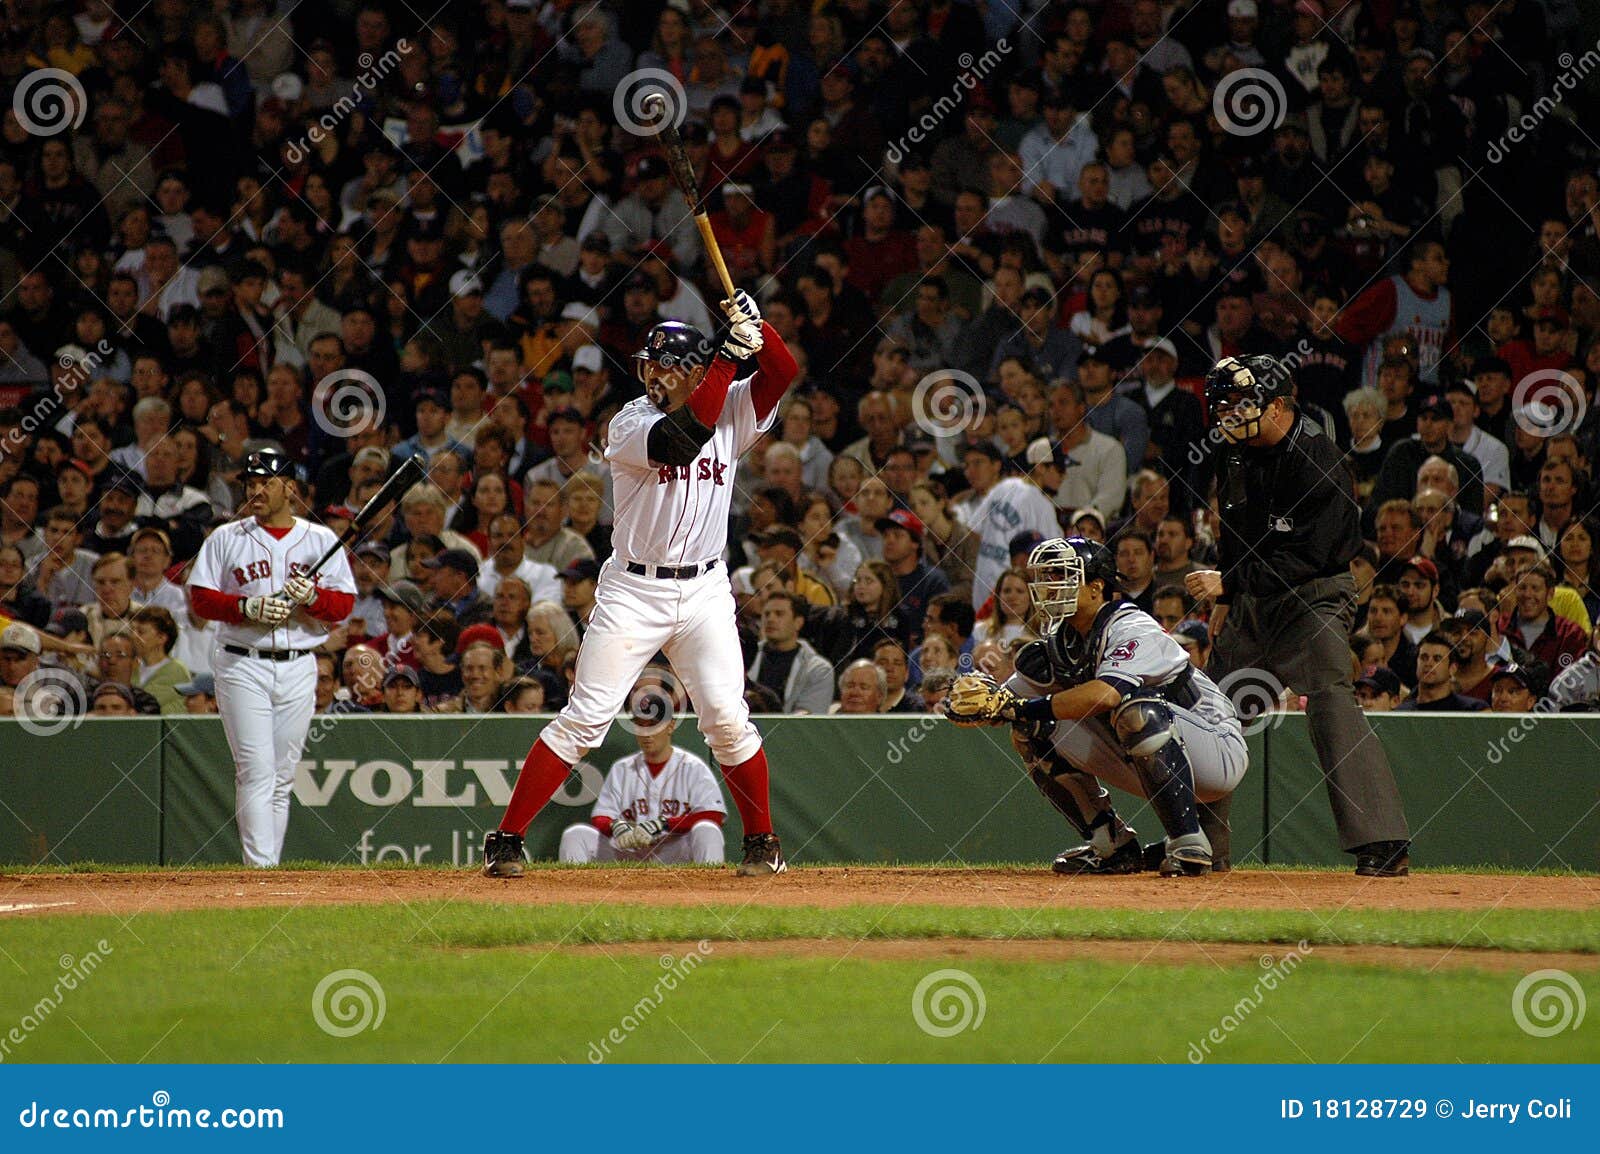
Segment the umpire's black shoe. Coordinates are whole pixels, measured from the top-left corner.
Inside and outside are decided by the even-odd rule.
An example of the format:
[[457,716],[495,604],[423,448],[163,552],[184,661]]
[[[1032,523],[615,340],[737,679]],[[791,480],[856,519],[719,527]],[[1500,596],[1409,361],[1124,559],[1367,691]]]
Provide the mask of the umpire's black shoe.
[[787,866],[778,837],[772,832],[745,836],[743,840],[743,858],[736,870],[737,876],[745,877],[770,876],[786,872]]
[[1355,872],[1356,876],[1389,878],[1409,876],[1409,843],[1404,841],[1385,841],[1371,843],[1358,847],[1353,851],[1356,858]]
[[487,834],[484,844],[484,876],[499,878],[514,878],[523,876],[523,837],[511,832],[502,830],[494,830]]
[[1064,851],[1053,860],[1052,872],[1063,875],[1092,874],[1128,874],[1137,873],[1149,868],[1145,863],[1143,851],[1135,838],[1130,838],[1107,857],[1102,858],[1091,845],[1085,844]]

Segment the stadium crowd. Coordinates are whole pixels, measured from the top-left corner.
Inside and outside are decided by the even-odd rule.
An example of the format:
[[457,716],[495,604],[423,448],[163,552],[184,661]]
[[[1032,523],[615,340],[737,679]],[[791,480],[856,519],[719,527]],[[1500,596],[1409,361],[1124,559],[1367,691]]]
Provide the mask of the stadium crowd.
[[[1367,709],[1600,708],[1600,583],[1592,467],[1600,457],[1600,147],[1582,127],[1598,33],[1575,0],[989,0],[627,0],[487,0],[447,7],[425,22],[404,2],[18,0],[0,44],[0,642],[0,710],[17,709],[42,668],[96,715],[214,710],[207,624],[188,612],[184,573],[207,532],[234,515],[244,455],[272,443],[300,461],[306,514],[340,529],[402,459],[422,456],[429,475],[353,554],[357,607],[319,651],[319,711],[551,712],[564,702],[610,537],[610,486],[602,452],[608,416],[640,393],[630,362],[650,325],[669,317],[710,329],[719,290],[661,152],[637,123],[640,92],[668,90],[730,269],[794,352],[802,373],[773,430],[730,474],[737,520],[729,557],[755,710],[855,714],[933,710],[964,668],[1007,674],[1015,647],[1037,634],[1024,565],[1034,543],[1067,532],[1114,542],[1125,595],[1151,612],[1203,665],[1212,636],[1184,577],[1215,562],[1215,454],[1198,381],[1220,356],[1269,351],[1294,369],[1298,404],[1339,442],[1367,526],[1351,672]],[[29,88],[58,75],[54,126]],[[1249,84],[1266,113],[1230,103]]]

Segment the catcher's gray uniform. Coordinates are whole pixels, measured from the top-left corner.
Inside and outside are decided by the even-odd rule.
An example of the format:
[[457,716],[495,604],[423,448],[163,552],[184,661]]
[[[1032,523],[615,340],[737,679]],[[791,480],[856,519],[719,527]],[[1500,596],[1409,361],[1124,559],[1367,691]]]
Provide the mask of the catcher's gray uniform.
[[[1048,639],[1025,646],[1017,656],[1016,671],[1006,686],[1024,698],[1052,694],[1098,678],[1122,692],[1124,701],[1160,697],[1170,708],[1193,774],[1195,797],[1201,801],[1214,801],[1232,792],[1248,769],[1248,754],[1239,722],[1231,702],[1154,619],[1128,601],[1104,605],[1086,638],[1063,620]],[[1115,731],[1111,712],[1078,722],[1056,721],[1050,741],[1055,752],[1076,770],[1141,797],[1146,794],[1129,754]],[[1056,775],[1056,781],[1073,793],[1086,819],[1110,807],[1104,788],[1073,775]]]

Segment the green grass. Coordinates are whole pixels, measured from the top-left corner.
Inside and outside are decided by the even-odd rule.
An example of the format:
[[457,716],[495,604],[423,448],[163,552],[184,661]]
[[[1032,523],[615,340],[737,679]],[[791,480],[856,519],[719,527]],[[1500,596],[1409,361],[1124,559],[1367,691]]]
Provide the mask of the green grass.
[[[1571,912],[1362,912],[1320,921],[1307,915],[1201,910],[1187,916],[1099,911],[902,907],[792,908],[484,905],[421,903],[410,906],[268,908],[141,915],[126,924],[98,916],[8,918],[0,944],[0,1058],[13,1062],[551,1061],[1011,1061],[1183,1062],[1226,1014],[1241,1019],[1210,1051],[1220,1061],[1600,1061],[1600,1032],[1586,1028],[1541,1040],[1522,1033],[1511,1016],[1509,998],[1521,972],[1403,970],[1341,964],[1310,954],[1272,990],[1262,991],[1255,963],[1229,967],[997,961],[969,954],[910,961],[718,955],[717,942],[736,937],[1161,937],[1167,934],[1198,940],[1450,944],[1600,951],[1595,917]],[[379,1028],[341,1039],[320,1030],[312,1013],[313,990],[330,971],[365,970],[383,989],[386,1013]],[[986,1011],[980,1027],[944,1039],[923,1033],[912,1014],[912,994],[926,974],[956,967],[981,985]],[[34,1025],[27,1024],[63,972],[62,958],[81,959],[105,939],[99,968]],[[700,964],[681,962],[694,946],[615,954],[552,951],[549,942],[708,941]],[[1600,972],[1577,973],[1591,1001],[1600,998]],[[22,1043],[4,1040],[12,1024],[24,1024]]]

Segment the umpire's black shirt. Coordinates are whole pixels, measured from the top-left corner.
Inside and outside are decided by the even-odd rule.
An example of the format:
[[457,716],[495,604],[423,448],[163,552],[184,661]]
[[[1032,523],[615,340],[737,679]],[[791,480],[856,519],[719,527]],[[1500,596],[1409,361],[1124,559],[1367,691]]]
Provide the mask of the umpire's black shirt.
[[1348,564],[1360,546],[1360,510],[1353,496],[1351,480],[1339,449],[1317,425],[1298,413],[1287,435],[1274,446],[1231,448],[1222,461],[1218,477],[1222,526],[1219,548],[1224,604],[1240,593],[1269,598],[1313,580],[1348,573]]

